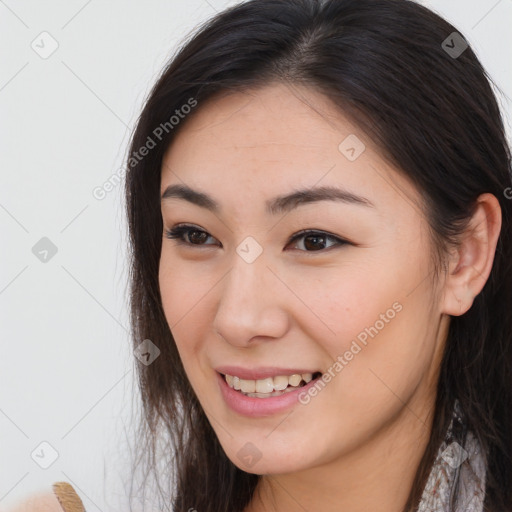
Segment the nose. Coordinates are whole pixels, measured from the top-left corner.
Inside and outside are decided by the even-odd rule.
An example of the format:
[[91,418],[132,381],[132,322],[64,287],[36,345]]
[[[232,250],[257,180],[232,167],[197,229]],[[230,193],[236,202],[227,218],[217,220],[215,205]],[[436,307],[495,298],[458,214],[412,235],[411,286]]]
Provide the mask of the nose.
[[276,277],[275,272],[269,268],[263,254],[250,264],[235,254],[233,266],[219,285],[220,294],[217,312],[214,319],[213,328],[224,339],[233,346],[244,347],[252,346],[258,339],[263,338],[268,341],[269,338],[276,339],[283,337],[289,326],[289,316],[287,312],[286,304],[290,302],[289,292],[280,280]]

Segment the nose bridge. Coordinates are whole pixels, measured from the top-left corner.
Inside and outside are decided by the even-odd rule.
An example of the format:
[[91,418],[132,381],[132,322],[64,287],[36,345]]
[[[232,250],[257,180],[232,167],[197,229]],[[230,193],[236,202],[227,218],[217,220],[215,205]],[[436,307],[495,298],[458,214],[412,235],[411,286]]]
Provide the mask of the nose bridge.
[[249,242],[242,242],[237,248],[237,252],[234,256],[231,269],[226,276],[221,291],[214,326],[218,333],[230,343],[242,345],[246,343],[255,336],[264,336],[277,337],[282,336],[283,331],[286,327],[286,316],[284,311],[280,310],[275,291],[276,283],[276,278],[267,266],[268,262],[263,253],[255,254],[256,247]]
[[258,303],[262,300],[268,303],[269,297],[265,294],[264,285],[268,283],[270,271],[267,267],[267,263],[266,259],[262,254],[254,259],[245,259],[243,255],[238,254],[240,248],[237,248],[237,253],[233,258],[233,263],[224,285],[222,296],[220,300],[222,306],[227,306],[229,309],[250,306],[254,307],[259,307]]
[[268,278],[267,274],[271,271],[266,267],[268,262],[267,253],[264,253],[263,248],[253,236],[246,236],[235,249],[232,260],[232,267],[229,273],[226,286],[224,299],[229,300],[230,298],[243,302],[250,299],[250,295],[259,294],[258,285],[263,283]]

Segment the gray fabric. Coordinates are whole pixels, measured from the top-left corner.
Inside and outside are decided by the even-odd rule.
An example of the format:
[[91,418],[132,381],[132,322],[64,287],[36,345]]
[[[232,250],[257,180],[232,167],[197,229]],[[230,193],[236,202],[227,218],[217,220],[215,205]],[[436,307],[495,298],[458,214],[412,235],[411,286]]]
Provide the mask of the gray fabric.
[[[483,512],[483,505],[485,494],[486,458],[477,439],[466,427],[463,414],[458,401],[456,401],[451,421],[445,439],[439,449],[437,457],[428,479],[417,512]],[[457,504],[453,507],[455,496],[457,496]]]

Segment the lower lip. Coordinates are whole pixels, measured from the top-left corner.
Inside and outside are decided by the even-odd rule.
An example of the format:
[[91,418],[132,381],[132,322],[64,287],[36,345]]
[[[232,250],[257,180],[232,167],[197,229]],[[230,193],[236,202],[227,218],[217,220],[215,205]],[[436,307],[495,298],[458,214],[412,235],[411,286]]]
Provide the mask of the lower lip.
[[306,391],[316,383],[319,377],[300,387],[293,391],[288,392],[281,395],[265,398],[249,397],[235,390],[228,385],[224,376],[216,371],[222,395],[228,406],[234,411],[245,416],[256,417],[270,416],[277,413],[284,411],[295,404],[299,403],[299,394]]

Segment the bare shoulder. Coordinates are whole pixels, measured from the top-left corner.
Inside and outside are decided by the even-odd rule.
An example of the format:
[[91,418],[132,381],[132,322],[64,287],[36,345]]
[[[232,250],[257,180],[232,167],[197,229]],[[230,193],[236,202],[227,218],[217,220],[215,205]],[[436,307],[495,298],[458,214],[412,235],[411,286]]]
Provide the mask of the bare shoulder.
[[8,508],[0,508],[0,512],[64,512],[57,497],[51,489],[47,491],[41,491],[32,493]]
[[80,498],[72,486],[67,482],[57,482],[53,484],[51,489],[44,490],[32,493],[8,508],[4,508],[0,507],[0,512],[85,512],[85,509]]

